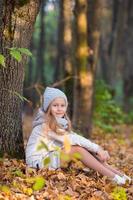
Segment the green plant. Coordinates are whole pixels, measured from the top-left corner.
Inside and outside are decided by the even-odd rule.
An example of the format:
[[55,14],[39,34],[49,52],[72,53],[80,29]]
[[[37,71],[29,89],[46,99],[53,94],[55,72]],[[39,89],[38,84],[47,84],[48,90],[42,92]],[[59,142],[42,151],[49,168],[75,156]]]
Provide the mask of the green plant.
[[126,113],[125,122],[128,124],[132,124],[133,122],[133,111],[130,111],[127,115]]
[[95,91],[95,98],[94,115],[94,119],[93,117],[94,124],[108,131],[113,131],[112,125],[116,124],[120,124],[124,122],[125,118],[125,116],[124,112],[123,112],[121,107],[115,102],[114,97],[114,92],[110,87],[105,84],[103,80],[98,80],[97,82],[96,80]]
[[28,183],[34,184],[32,186],[32,188],[34,191],[41,190],[45,185],[45,179],[41,176],[38,176],[34,177],[30,177],[24,180]]
[[[25,54],[27,56],[32,56],[32,53],[28,50],[30,49],[24,48],[19,48],[13,47],[11,48],[7,48],[5,49],[9,50],[9,54],[16,60],[19,62],[22,60],[22,55]],[[5,60],[6,62],[6,57],[2,54],[0,54],[0,64],[2,67],[6,67]]]

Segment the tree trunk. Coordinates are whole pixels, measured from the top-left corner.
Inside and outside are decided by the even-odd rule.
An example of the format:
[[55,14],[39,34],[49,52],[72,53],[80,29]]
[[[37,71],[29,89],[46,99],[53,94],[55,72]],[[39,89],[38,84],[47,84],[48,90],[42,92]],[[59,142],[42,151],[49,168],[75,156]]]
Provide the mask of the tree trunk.
[[59,81],[62,79],[68,78],[69,79],[60,86],[62,88],[64,88],[65,92],[68,97],[70,113],[71,116],[72,112],[72,101],[73,101],[72,97],[73,87],[72,88],[73,83],[72,76],[73,72],[72,65],[72,1],[70,0],[62,0],[61,2],[60,0],[59,10],[60,14],[59,15],[58,36],[58,52],[56,65],[55,70],[55,81]]
[[[110,56],[110,49],[109,49],[113,42],[113,37],[114,39],[112,32],[114,33],[113,29],[114,31],[116,21],[114,19],[114,24],[112,29],[112,25],[113,9],[113,4],[112,0],[108,1],[109,0],[102,0],[102,8],[103,6],[102,13],[101,28],[100,45],[99,56],[100,54],[100,70],[99,70],[101,74],[100,75],[104,80],[105,82],[109,84],[111,81],[110,82],[111,72],[113,67],[111,66],[110,68],[110,61],[111,63]],[[117,11],[115,14],[117,15]]]
[[73,126],[77,129],[81,131],[84,135],[88,136],[89,126],[88,118],[89,112],[89,86],[90,78],[88,70],[87,61],[88,57],[88,53],[87,34],[87,7],[88,5],[86,0],[81,1],[77,0],[75,6],[74,15],[75,13],[75,26],[76,46],[76,53],[75,51],[76,57],[75,74],[77,78],[75,79],[74,80],[74,102],[73,109],[74,107],[73,116]]
[[125,23],[123,35],[123,39],[124,43],[123,48],[123,56],[124,60],[123,71],[122,70],[123,76],[123,82],[124,100],[124,108],[126,112],[129,112],[133,107],[132,98],[133,100],[133,66],[132,62],[133,56],[133,1],[131,0],[125,0]]
[[64,0],[63,3],[63,14],[64,24],[63,35],[63,39],[62,43],[63,47],[62,62],[62,67],[64,72],[63,74],[64,78],[67,78],[68,76],[68,80],[64,83],[64,86],[65,92],[68,97],[69,105],[69,109],[70,115],[72,115],[72,111],[73,95],[72,96],[73,90],[73,81],[72,77],[73,73],[72,62],[72,1],[70,0]]
[[44,22],[45,12],[45,8],[46,0],[43,0],[40,11],[40,31],[38,44],[37,53],[37,57],[36,62],[37,60],[36,67],[36,74],[35,72],[36,76],[35,81],[38,82],[39,82],[44,85],[45,85],[44,70],[45,63],[44,62],[45,43],[45,26]]
[[33,30],[33,26],[37,15],[40,4],[40,0],[15,1],[6,0],[2,0],[0,10],[1,15],[0,36],[0,53],[4,54],[6,58],[6,68],[0,68],[0,117],[0,154],[2,155],[5,153],[13,157],[17,157],[21,158],[24,157],[24,149],[23,144],[21,115],[22,107],[22,101],[17,94],[22,95],[23,89],[24,71],[24,67],[26,63],[25,55],[20,63],[19,63],[10,56],[9,57],[9,52],[7,48],[14,47],[25,47],[25,48],[29,47],[30,42]]
[[62,76],[63,78],[62,58],[63,51],[62,47],[63,48],[62,44],[63,38],[63,31],[61,30],[64,30],[64,23],[63,8],[63,4],[64,0],[60,0],[62,1],[59,1],[59,10],[58,25],[58,31],[57,36],[58,34],[57,49],[57,54],[55,67],[54,76],[53,78],[55,82],[61,80]]
[[110,56],[110,60],[108,68],[111,69],[110,72],[110,83],[112,86],[113,88],[116,84],[117,79],[118,81],[118,71],[122,62],[121,63],[122,58],[120,52],[120,50],[122,47],[123,46],[122,35],[124,28],[124,8],[125,4],[123,0],[122,1],[118,0],[116,1],[114,0],[113,6],[114,4],[113,13],[112,30],[112,38],[109,49]]
[[76,123],[76,128],[80,129],[80,130],[84,135],[84,136],[88,137],[88,135],[91,131],[92,123],[92,111],[93,103],[94,87],[94,83],[96,68],[98,53],[99,44],[100,30],[100,9],[101,9],[99,1],[95,1],[91,0],[87,1],[83,0],[85,1],[76,1],[77,3],[77,7],[75,11],[76,15],[77,22],[77,26],[76,30],[77,34],[77,61],[75,71],[76,69],[77,78],[75,84],[74,107],[74,113],[73,120],[74,126]]

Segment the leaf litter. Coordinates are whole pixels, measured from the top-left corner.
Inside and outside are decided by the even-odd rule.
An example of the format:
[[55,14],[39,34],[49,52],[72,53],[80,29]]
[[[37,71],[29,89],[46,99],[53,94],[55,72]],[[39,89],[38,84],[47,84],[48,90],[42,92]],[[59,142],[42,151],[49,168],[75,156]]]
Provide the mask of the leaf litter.
[[[115,184],[109,179],[90,169],[85,169],[85,166],[79,161],[75,162],[71,162],[65,167],[61,169],[55,170],[42,169],[38,170],[32,168],[28,168],[23,160],[4,158],[0,160],[0,200],[65,200],[128,200],[133,200],[133,183],[127,183],[123,186],[119,186]],[[100,130],[95,130],[93,134],[93,139],[102,146],[108,150],[111,156],[109,163],[116,167],[130,176],[133,177],[133,141],[130,136],[126,137],[124,133],[103,134]]]

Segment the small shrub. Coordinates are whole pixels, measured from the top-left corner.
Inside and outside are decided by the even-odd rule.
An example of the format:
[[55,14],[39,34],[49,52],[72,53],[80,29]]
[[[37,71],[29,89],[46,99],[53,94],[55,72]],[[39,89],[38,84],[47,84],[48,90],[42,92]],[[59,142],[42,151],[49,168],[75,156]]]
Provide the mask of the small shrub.
[[99,127],[104,129],[106,131],[112,132],[113,130],[113,125],[116,124],[122,124],[125,120],[125,118],[126,116],[122,110],[122,108],[115,102],[114,98],[114,94],[115,92],[108,86],[103,82],[105,81],[99,80],[101,81],[96,81],[95,92],[95,100],[94,111],[94,115],[93,120],[95,125],[99,126]]

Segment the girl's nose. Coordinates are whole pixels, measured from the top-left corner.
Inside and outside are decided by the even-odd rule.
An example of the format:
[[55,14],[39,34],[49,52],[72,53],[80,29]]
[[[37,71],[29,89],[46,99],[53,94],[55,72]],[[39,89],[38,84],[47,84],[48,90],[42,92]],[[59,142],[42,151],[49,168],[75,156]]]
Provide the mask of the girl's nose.
[[62,107],[58,106],[58,110],[61,110],[61,108]]

